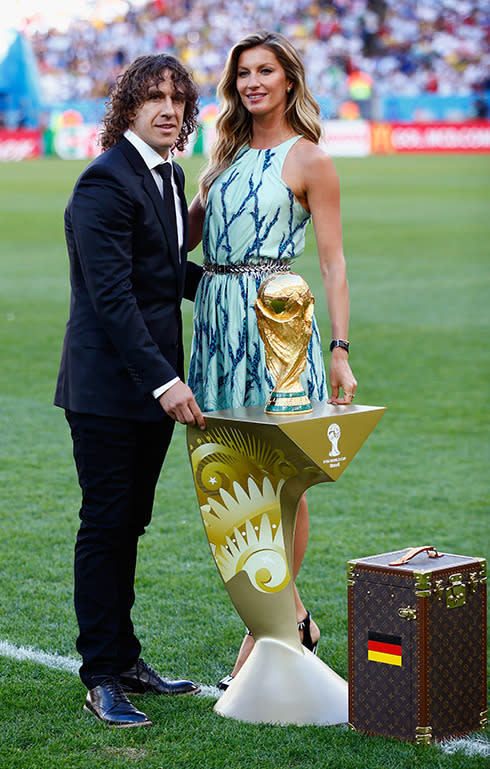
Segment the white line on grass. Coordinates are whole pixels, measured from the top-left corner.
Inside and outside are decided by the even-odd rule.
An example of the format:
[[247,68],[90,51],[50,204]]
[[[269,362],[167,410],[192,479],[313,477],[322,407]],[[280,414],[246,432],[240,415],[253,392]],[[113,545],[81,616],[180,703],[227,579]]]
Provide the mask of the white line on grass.
[[[6,657],[20,661],[30,661],[51,668],[77,674],[80,666],[80,662],[74,658],[64,656],[37,650],[31,647],[17,646],[5,640],[0,640],[0,656]],[[221,693],[216,687],[200,684],[201,691],[198,696],[210,697],[216,699],[220,697]]]
[[461,752],[468,756],[481,756],[485,757],[490,756],[490,742],[479,735],[462,738],[456,738],[442,741],[439,745],[444,752],[450,754]]
[[[72,658],[37,650],[31,647],[17,646],[7,641],[0,640],[0,656],[8,657],[20,661],[31,661],[44,666],[77,674],[80,666],[79,660]],[[442,741],[437,744],[445,753],[451,754],[459,752],[469,756],[490,756],[490,742],[478,735]],[[200,684],[201,690],[199,696],[209,697],[217,700],[221,693],[216,687]]]
[[80,663],[75,659],[37,650],[31,647],[17,646],[7,641],[0,640],[0,655],[21,661],[28,660],[45,666],[51,668],[68,671],[74,673],[78,673]]

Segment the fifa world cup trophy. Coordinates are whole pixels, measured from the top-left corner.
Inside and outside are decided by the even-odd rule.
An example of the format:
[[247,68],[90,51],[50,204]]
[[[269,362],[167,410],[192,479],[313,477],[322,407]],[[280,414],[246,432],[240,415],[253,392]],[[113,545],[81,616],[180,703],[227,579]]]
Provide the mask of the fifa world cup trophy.
[[275,382],[275,387],[266,405],[265,413],[290,414],[294,412],[310,412],[312,409],[310,401],[301,384],[300,377],[306,366],[307,348],[311,337],[314,299],[307,284],[300,275],[290,273],[278,273],[266,279],[260,286],[255,306],[259,331],[265,347],[266,365]]

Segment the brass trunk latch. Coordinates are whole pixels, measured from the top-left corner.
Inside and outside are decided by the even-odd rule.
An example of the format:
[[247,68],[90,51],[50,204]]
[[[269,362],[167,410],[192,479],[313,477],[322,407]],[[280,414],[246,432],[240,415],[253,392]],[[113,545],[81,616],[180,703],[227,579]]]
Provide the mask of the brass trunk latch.
[[462,579],[462,575],[459,573],[449,575],[449,581],[450,585],[446,588],[446,605],[448,609],[454,608],[465,605],[466,601],[466,586]]
[[408,606],[406,607],[402,607],[398,609],[398,615],[408,621],[415,620],[417,616],[417,610]]

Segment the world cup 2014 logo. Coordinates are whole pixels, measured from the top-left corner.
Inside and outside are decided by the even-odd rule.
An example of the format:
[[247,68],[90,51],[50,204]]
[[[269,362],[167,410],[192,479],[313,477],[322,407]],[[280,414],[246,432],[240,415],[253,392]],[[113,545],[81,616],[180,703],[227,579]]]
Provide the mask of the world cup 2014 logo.
[[332,423],[328,428],[327,432],[327,436],[330,442],[332,447],[329,453],[329,457],[336,457],[340,455],[340,452],[338,448],[338,442],[340,438],[341,434],[341,429],[337,423]]

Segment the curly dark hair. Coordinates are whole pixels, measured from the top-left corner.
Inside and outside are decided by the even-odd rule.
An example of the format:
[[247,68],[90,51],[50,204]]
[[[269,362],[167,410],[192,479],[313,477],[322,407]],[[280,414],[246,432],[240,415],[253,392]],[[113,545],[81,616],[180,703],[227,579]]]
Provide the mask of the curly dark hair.
[[198,102],[198,92],[197,87],[191,75],[178,59],[168,54],[145,55],[136,58],[118,78],[106,104],[106,112],[100,137],[101,147],[105,151],[118,142],[132,121],[139,107],[147,100],[150,88],[162,82],[164,71],[169,71],[175,88],[185,98],[183,125],[175,145],[176,150],[183,150],[189,136],[197,127]]

